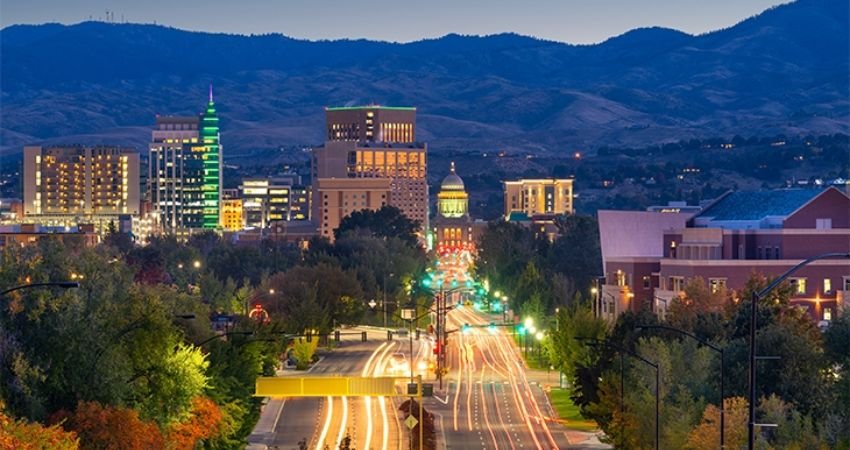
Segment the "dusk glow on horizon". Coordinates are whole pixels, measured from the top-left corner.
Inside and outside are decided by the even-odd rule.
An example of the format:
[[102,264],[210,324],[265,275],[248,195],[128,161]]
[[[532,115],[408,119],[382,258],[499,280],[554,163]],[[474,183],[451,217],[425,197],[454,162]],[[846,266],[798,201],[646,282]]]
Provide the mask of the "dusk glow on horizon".
[[342,2],[299,0],[280,2],[269,0],[248,0],[237,2],[188,0],[176,3],[157,0],[138,2],[123,0],[81,0],[73,2],[58,0],[5,0],[0,8],[0,20],[3,26],[52,22],[71,24],[89,20],[159,24],[188,30],[245,34],[280,33],[291,37],[315,40],[326,39],[365,39],[404,42],[437,37],[452,33],[482,35],[510,32],[574,44],[597,43],[635,28],[656,26],[675,29],[692,34],[699,34],[731,26],[768,8],[786,2],[775,0],[719,0],[712,2],[696,0],[583,0],[542,0],[531,6],[522,2],[500,0],[459,2],[446,0],[413,3],[384,0],[369,0],[362,2]]

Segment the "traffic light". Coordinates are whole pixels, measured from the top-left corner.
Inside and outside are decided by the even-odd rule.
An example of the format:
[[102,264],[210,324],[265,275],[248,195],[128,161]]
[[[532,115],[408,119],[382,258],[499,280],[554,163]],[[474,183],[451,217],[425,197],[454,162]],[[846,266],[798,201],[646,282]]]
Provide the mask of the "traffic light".
[[441,343],[438,341],[435,346],[433,350],[433,351],[435,355],[439,355],[441,352]]
[[494,322],[490,322],[488,329],[489,329],[490,333],[491,333],[495,334],[496,330],[496,327]]
[[467,334],[470,332],[471,328],[469,324],[467,323],[465,324],[464,324],[462,328],[462,332],[465,334]]

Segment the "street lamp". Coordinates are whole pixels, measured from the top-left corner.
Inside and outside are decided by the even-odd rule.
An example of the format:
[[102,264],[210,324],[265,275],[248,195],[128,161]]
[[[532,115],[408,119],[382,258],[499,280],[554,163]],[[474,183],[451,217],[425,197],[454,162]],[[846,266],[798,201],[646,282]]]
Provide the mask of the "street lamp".
[[699,338],[695,335],[687,331],[672,327],[663,325],[644,325],[638,326],[634,329],[638,331],[645,329],[647,330],[658,329],[672,331],[691,338],[703,345],[715,351],[719,354],[720,386],[719,384],[720,394],[720,448],[725,449],[725,407],[724,403],[725,399],[724,382],[724,349],[709,342]]
[[755,420],[756,382],[756,363],[759,358],[756,354],[756,332],[757,322],[756,318],[758,301],[767,295],[783,281],[791,275],[803,267],[815,261],[825,259],[845,258],[850,259],[850,252],[833,252],[814,256],[804,260],[781,275],[770,283],[763,289],[752,294],[750,316],[749,369],[749,396],[748,445],[748,450],[754,450],[755,446],[755,427],[758,425]]
[[5,290],[0,292],[0,296],[3,296],[12,292],[19,290],[41,287],[57,287],[65,289],[74,288],[79,288],[79,282],[65,281],[61,281],[59,282],[54,282],[32,283],[16,286]]
[[388,277],[392,278],[396,275],[392,272],[388,274],[385,273],[383,279],[383,295],[382,299],[383,319],[383,327],[387,329],[387,310],[386,306],[387,288],[387,279]]
[[[574,339],[585,342],[589,345],[601,345],[606,346],[631,356],[654,368],[656,373],[656,384],[655,395],[656,399],[655,412],[655,446],[656,450],[660,449],[660,369],[658,364],[645,358],[639,354],[613,344],[606,340],[601,340],[593,338],[577,337]],[[621,383],[624,379],[623,371],[621,373]],[[622,407],[622,385],[621,384],[621,409]],[[622,359],[621,366],[622,368]]]

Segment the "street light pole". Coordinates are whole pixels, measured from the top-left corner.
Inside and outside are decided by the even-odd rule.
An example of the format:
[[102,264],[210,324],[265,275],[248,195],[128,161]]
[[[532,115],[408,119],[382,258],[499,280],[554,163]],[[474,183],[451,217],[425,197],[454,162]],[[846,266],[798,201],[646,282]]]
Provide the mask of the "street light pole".
[[748,446],[748,450],[754,450],[755,446],[755,427],[757,426],[755,405],[756,399],[756,363],[758,358],[756,354],[756,330],[757,322],[756,318],[758,301],[763,298],[779,285],[783,281],[791,275],[803,267],[817,260],[826,259],[845,258],[850,259],[850,252],[832,252],[814,256],[804,260],[781,275],[770,283],[762,290],[753,292],[751,301],[750,318],[749,366],[749,393]]
[[75,288],[79,287],[79,282],[62,281],[60,282],[53,282],[31,283],[23,285],[16,286],[5,290],[0,292],[0,296],[4,296],[12,292],[19,290],[41,287],[59,287],[64,289]]
[[661,329],[676,332],[693,339],[699,343],[719,353],[720,384],[719,386],[720,394],[720,448],[725,449],[725,402],[724,379],[724,349],[709,342],[701,339],[695,335],[687,331],[672,327],[663,325],[646,325],[636,327],[635,330],[650,329]]

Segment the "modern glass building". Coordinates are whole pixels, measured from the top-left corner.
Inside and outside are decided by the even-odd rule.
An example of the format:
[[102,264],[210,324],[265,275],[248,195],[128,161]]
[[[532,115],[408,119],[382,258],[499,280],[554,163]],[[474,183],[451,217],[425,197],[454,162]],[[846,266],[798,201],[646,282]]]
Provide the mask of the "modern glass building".
[[210,87],[209,101],[206,109],[201,118],[201,137],[204,148],[203,163],[203,229],[215,229],[219,227],[220,219],[221,177],[221,153],[219,127],[218,119],[213,98],[212,87]]

